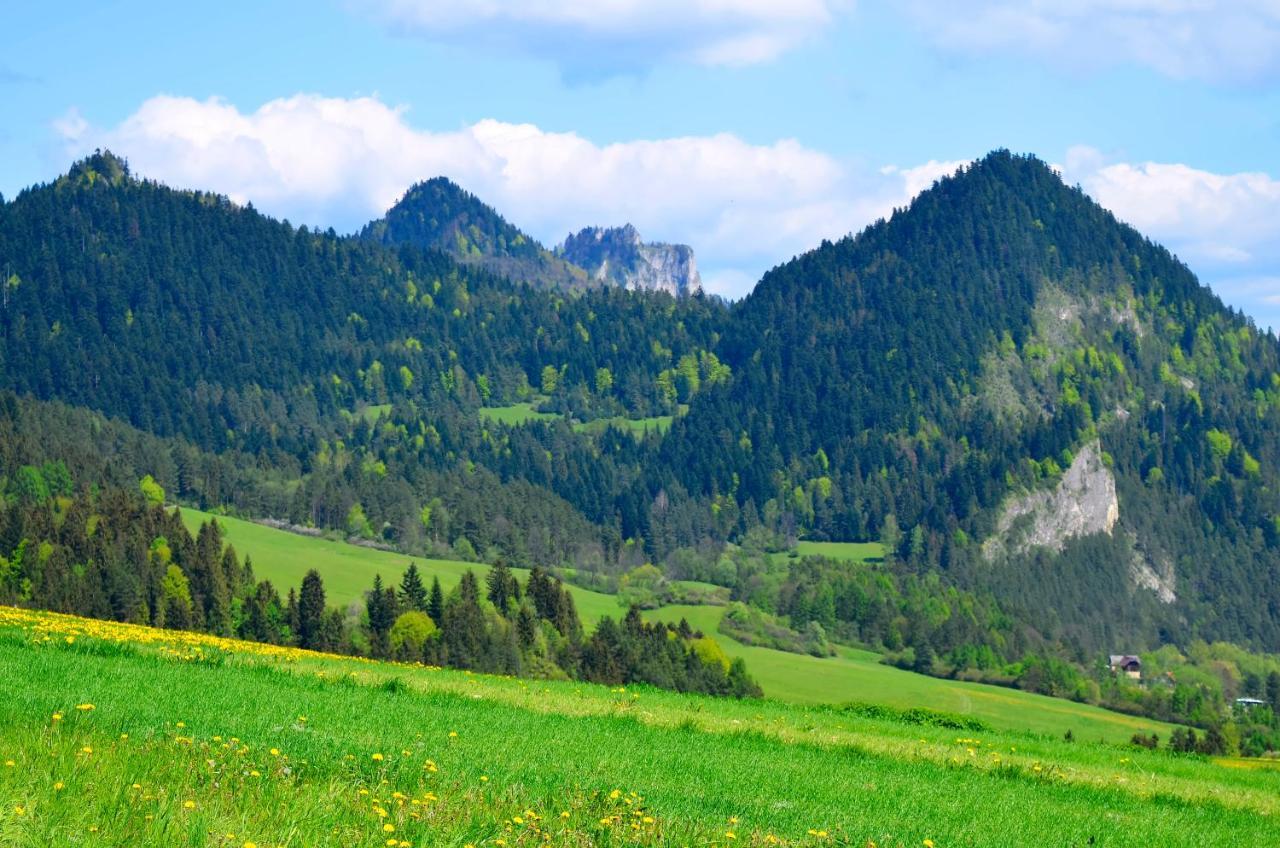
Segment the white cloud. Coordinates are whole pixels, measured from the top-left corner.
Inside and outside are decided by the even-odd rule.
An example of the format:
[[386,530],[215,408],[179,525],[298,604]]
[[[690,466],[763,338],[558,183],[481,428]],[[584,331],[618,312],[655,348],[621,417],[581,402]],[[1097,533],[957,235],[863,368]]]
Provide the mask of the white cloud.
[[1232,82],[1256,81],[1280,73],[1280,4],[1273,0],[1013,0],[975,0],[969,3],[952,0],[910,0],[907,7],[913,20],[942,48],[968,53],[1013,52],[1084,70],[1126,63],[1144,67],[1174,78]]
[[918,167],[867,172],[789,139],[759,146],[728,134],[598,144],[577,134],[487,119],[451,132],[416,129],[408,123],[405,111],[372,98],[342,99],[298,94],[245,113],[225,101],[155,96],[115,128],[95,128],[69,118],[57,124],[73,156],[103,146],[127,157],[136,173],[177,186],[214,190],[295,222],[349,231],[382,214],[412,183],[438,175],[447,175],[549,246],[583,226],[633,223],[647,239],[690,243],[695,248],[710,290],[737,296],[745,293],[764,269],[816,245],[823,238],[838,238],[891,211],[959,163],[934,161]]
[[1093,147],[1071,148],[1061,172],[1068,183],[1078,183],[1095,200],[1151,238],[1169,247],[1227,302],[1253,315],[1261,325],[1280,328],[1280,309],[1276,309],[1280,284],[1280,180],[1259,172],[1219,174],[1179,164],[1113,162]]
[[673,60],[709,65],[745,65],[768,61],[808,40],[829,23],[837,12],[850,6],[853,0],[347,0],[351,10],[373,17],[395,31],[436,40],[518,50],[556,63],[572,75],[593,75],[642,70],[660,61]]
[[1181,164],[1109,162],[1096,148],[1078,147],[1069,150],[1063,172],[1068,182],[1078,182],[1097,201],[1145,233],[1171,246],[1193,264],[1227,265],[1248,263],[1256,259],[1280,258],[1280,181],[1258,171],[1222,175]]

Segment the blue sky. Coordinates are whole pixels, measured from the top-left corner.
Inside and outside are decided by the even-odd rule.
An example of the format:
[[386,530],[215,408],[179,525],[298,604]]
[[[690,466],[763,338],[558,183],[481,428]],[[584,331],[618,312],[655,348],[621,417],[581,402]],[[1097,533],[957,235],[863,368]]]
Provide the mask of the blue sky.
[[320,0],[287,2],[186,4],[139,2],[10,4],[0,14],[0,190],[7,196],[65,170],[72,158],[102,144],[127,156],[137,172],[178,186],[216,189],[292,221],[350,231],[382,211],[412,182],[442,173],[457,180],[549,245],[583,225],[633,222],[647,238],[692,243],[710,289],[739,296],[769,267],[817,243],[864,226],[960,163],[998,146],[1038,154],[1122,217],[1172,248],[1227,300],[1269,327],[1280,325],[1280,11],[1271,0],[1086,0],[853,2],[849,0]]

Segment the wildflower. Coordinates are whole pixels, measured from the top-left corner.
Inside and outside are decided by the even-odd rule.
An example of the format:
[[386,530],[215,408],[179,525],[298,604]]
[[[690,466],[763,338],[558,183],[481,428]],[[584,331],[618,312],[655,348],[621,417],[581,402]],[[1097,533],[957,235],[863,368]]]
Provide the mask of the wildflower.
[[61,791],[65,785],[62,781],[58,781],[54,783],[53,787],[55,791]]
[[395,826],[390,823],[385,823],[382,828],[384,832],[391,833],[395,831]]
[[25,808],[20,805],[14,807],[14,811],[16,815],[20,817],[25,815]]
[[732,831],[726,831],[725,837],[730,840],[736,840],[736,834]]
[[456,738],[458,735],[456,731],[450,731],[449,736],[449,738]]
[[935,848],[935,843],[930,839],[924,839],[922,845],[923,843],[924,848]]
[[123,732],[120,736],[120,740],[125,741],[129,740],[129,734]]
[[84,754],[89,755],[93,753],[92,747],[85,745],[81,750]]
[[90,703],[85,703],[77,705],[76,709],[83,712],[91,711],[95,709],[94,705]]
[[255,842],[249,841],[245,841],[242,848],[258,848]]
[[280,754],[279,748],[270,748],[270,755],[277,758]]
[[186,800],[183,804],[184,809],[194,809],[196,805],[194,800]]
[[56,712],[52,714],[52,720],[55,722],[61,721],[63,717],[62,713]]
[[370,757],[374,761],[381,762],[384,758],[381,753],[375,753]]
[[570,818],[570,814],[569,811],[562,811],[560,815],[560,819],[566,820]]
[[7,767],[12,768],[16,766],[15,760],[10,759],[5,761],[4,765]]
[[131,788],[136,791],[141,789],[142,788],[140,784],[136,782],[132,784]]
[[480,777],[480,781],[484,782],[488,782],[489,779],[488,776],[483,775],[481,776]]

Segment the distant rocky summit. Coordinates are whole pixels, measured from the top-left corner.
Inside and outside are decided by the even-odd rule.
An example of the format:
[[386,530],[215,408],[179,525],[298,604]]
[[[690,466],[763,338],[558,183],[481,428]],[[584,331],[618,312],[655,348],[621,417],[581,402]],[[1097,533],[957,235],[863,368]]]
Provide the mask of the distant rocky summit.
[[679,297],[700,293],[702,286],[692,248],[686,245],[643,242],[639,233],[631,224],[618,228],[588,227],[568,237],[557,253],[569,262],[586,270],[593,281],[634,290],[663,291]]

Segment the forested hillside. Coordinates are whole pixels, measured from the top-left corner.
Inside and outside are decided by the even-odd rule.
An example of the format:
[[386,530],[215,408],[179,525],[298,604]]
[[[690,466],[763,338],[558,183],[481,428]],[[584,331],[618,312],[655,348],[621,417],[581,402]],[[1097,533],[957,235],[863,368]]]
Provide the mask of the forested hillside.
[[[177,501],[331,530],[405,551],[547,568],[594,587],[659,598],[665,581],[709,582],[766,617],[759,626],[794,644],[862,643],[931,673],[969,674],[1053,690],[1047,669],[1091,669],[1100,654],[1217,639],[1280,652],[1280,344],[1217,300],[1182,263],[1064,183],[1041,161],[999,151],[943,180],[889,219],[776,268],[738,305],[607,288],[565,292],[553,278],[521,276],[547,255],[482,203],[442,180],[422,184],[358,238],[294,228],[212,195],[174,190],[136,178],[111,154],[98,154],[0,206],[0,389],[0,474],[6,499],[31,504],[56,496],[41,470],[64,464],[72,490],[131,488],[149,474]],[[888,554],[873,568],[778,554],[800,539],[883,540]]]

